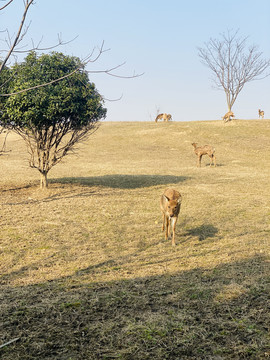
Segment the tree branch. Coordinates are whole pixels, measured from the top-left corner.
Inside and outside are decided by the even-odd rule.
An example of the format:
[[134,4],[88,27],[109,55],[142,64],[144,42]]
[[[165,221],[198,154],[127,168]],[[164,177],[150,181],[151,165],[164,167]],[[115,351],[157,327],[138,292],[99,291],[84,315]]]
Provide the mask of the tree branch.
[[[0,96],[5,97],[13,95],[15,95],[39,88],[47,86],[60,81],[71,76],[87,65],[88,63],[92,63],[98,60],[100,57],[104,52],[110,50],[108,49],[104,50],[103,48],[104,44],[104,40],[97,56],[93,59],[90,57],[93,55],[95,48],[93,50],[91,54],[86,57],[83,61],[80,66],[79,66],[71,72],[61,77],[48,82],[31,87],[17,91],[17,92],[8,93],[4,94],[0,94]],[[89,71],[85,71],[88,73],[104,73],[111,76],[121,78],[127,79],[139,77],[143,75],[143,73],[139,74],[134,74],[131,76],[123,76],[114,74],[111,72],[121,67],[125,64],[125,62],[109,69],[105,70]]]
[[60,81],[64,79],[69,77],[81,69],[81,66],[79,66],[73,71],[68,74],[65,75],[61,77],[46,83],[45,83],[31,87],[27,88],[28,89],[23,89],[19,91],[7,94],[0,94],[0,96],[4,96],[3,97],[7,96],[16,95],[22,93],[39,88],[47,86]]
[[[20,25],[14,40],[6,56],[0,66],[0,73],[6,64],[12,53],[13,53],[14,49],[18,43],[19,40],[22,32],[23,27],[26,17],[28,11],[34,0],[26,0],[25,4],[25,8]],[[9,5],[8,3],[7,5]]]
[[1,6],[0,11],[7,7],[8,6],[14,1],[12,0],[9,1],[9,2],[2,7]]

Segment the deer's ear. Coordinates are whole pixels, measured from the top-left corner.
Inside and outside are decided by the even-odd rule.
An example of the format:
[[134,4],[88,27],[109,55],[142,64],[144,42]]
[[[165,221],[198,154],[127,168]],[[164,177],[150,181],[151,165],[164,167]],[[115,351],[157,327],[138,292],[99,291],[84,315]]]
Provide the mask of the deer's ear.
[[182,198],[181,196],[178,200],[178,204],[181,204]]
[[169,200],[169,198],[164,195],[163,194],[163,198],[167,203]]

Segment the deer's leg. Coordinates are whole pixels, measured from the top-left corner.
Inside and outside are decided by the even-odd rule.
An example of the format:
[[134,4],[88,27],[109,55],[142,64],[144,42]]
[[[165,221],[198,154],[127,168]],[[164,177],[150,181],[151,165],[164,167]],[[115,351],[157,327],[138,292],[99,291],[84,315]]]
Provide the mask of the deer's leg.
[[216,158],[214,154],[213,155],[214,166],[216,167]]
[[213,159],[212,155],[209,155],[210,161],[210,167],[211,167],[213,163]]
[[172,245],[175,246],[175,231],[176,227],[177,217],[173,217],[172,222],[172,234],[173,232],[172,239]]
[[168,232],[169,220],[167,216],[166,217],[166,223],[165,236],[165,240],[168,240]]
[[202,155],[199,155],[198,158],[198,167],[201,167],[201,163]]
[[165,215],[163,212],[163,218],[162,231],[164,231],[165,221]]

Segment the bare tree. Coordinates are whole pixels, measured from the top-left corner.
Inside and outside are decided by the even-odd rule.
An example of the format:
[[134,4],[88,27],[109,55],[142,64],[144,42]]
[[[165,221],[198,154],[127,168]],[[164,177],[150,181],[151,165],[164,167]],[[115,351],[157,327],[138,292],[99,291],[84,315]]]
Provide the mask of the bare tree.
[[226,95],[228,110],[230,112],[239,94],[247,82],[261,79],[269,75],[266,72],[270,65],[270,60],[262,59],[262,52],[258,51],[258,47],[255,45],[248,46],[247,41],[248,37],[238,37],[238,30],[233,32],[229,30],[225,33],[221,34],[221,40],[212,38],[206,43],[204,48],[199,48],[199,56],[203,64],[207,66],[212,71],[213,77],[213,81],[218,89],[224,90]]

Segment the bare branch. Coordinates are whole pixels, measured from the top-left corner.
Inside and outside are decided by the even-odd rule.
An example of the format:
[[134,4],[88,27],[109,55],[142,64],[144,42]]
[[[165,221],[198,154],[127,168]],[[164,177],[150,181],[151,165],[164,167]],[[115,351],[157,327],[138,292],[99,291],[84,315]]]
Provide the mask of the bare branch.
[[104,101],[115,102],[120,101],[123,97],[123,93],[121,96],[115,99],[110,99],[103,96],[102,97]]
[[45,47],[40,47],[41,44],[43,40],[43,37],[40,39],[37,45],[35,45],[32,38],[32,45],[30,49],[27,43],[23,46],[28,48],[25,50],[18,50],[14,49],[13,53],[21,54],[23,53],[27,53],[30,51],[48,51],[56,48],[60,46],[66,45],[72,42],[79,37],[77,36],[76,36],[72,39],[64,42],[58,33],[58,43],[51,46]]
[[[41,84],[31,87],[15,92],[3,94],[0,94],[0,96],[5,97],[18,94],[39,88],[47,86],[60,81],[71,76],[78,71],[84,67],[89,63],[93,63],[93,62],[97,61],[104,52],[110,50],[108,49],[104,50],[103,48],[104,44],[104,40],[98,53],[93,60],[91,57],[93,54],[96,48],[93,49],[92,53],[85,58],[82,62],[81,65],[68,74],[59,78],[53,80],[49,82]],[[124,79],[129,79],[139,77],[143,75],[143,73],[139,74],[135,74],[135,73],[131,76],[123,76],[114,74],[111,72],[123,66],[126,63],[121,64],[106,70],[99,70],[87,71],[85,72],[92,73],[104,73],[111,76]]]
[[[102,54],[106,52],[112,50],[110,49],[104,49],[104,45],[105,43],[103,39],[101,46],[102,47],[95,47],[91,50],[93,51],[83,59],[82,62],[87,63],[89,62],[94,63],[100,58]],[[93,56],[96,49],[98,49],[98,52],[96,56],[94,58]]]
[[[2,52],[7,52],[7,53],[4,59],[0,64],[0,73],[4,68],[11,56],[14,56],[16,60],[16,55],[24,53],[28,53],[30,51],[46,51],[51,50],[61,45],[65,45],[69,43],[77,38],[77,36],[73,39],[69,41],[64,42],[62,39],[60,34],[58,34],[58,43],[55,45],[47,47],[40,47],[43,38],[35,45],[32,38],[32,46],[30,49],[26,43],[18,49],[18,46],[22,41],[27,33],[30,25],[25,26],[25,19],[30,7],[34,2],[34,0],[24,0],[24,6],[25,6],[21,21],[16,35],[13,41],[13,36],[10,36],[9,32],[7,29],[3,31],[7,33],[7,39],[3,40],[6,44],[9,50],[0,50]],[[55,83],[64,79],[71,76],[89,63],[95,63],[103,54],[111,49],[104,49],[104,42],[103,40],[101,47],[93,49],[91,53],[80,61],[82,65],[72,71],[64,76],[45,83],[41,84],[21,90],[16,92],[0,94],[0,96],[5,97],[18,94],[29,91]],[[114,72],[126,63],[123,63],[105,70],[96,70],[88,71],[88,73],[103,73],[115,77],[125,79],[129,79],[139,77],[143,75],[143,73],[139,74],[134,73],[127,76],[117,74]],[[13,0],[10,0],[3,8],[10,5]],[[9,80],[0,86],[3,87]],[[98,49],[97,54],[94,52]]]
[[[119,78],[127,79],[139,77],[143,75],[145,73],[137,74],[134,73],[134,74],[130,76],[125,76],[119,75],[112,73],[113,71],[118,69],[127,63],[125,62],[122,63],[117,65],[106,70],[90,70],[86,72],[91,73],[104,73],[111,76]],[[98,53],[93,59],[92,57],[96,48],[93,49],[91,54],[86,57],[82,62],[86,65],[88,63],[94,63],[100,58],[102,54],[108,51],[110,51],[110,49],[104,49],[104,40],[103,40],[100,48],[98,48]]]
[[137,74],[133,73],[135,74],[128,76],[119,75],[112,73],[113,71],[118,69],[127,63],[125,62],[123,63],[118,65],[114,67],[110,68],[106,70],[91,70],[86,72],[91,73],[104,73],[113,77],[115,77],[125,79],[129,79],[139,77],[143,75],[144,73]]
[[8,6],[14,1],[12,0],[9,1],[9,2],[2,7],[1,6],[0,11],[7,7]]
[[13,53],[14,49],[18,43],[21,35],[26,17],[28,11],[34,0],[26,0],[25,5],[25,7],[21,22],[18,30],[14,40],[6,56],[0,66],[0,73],[6,64],[12,53]]

